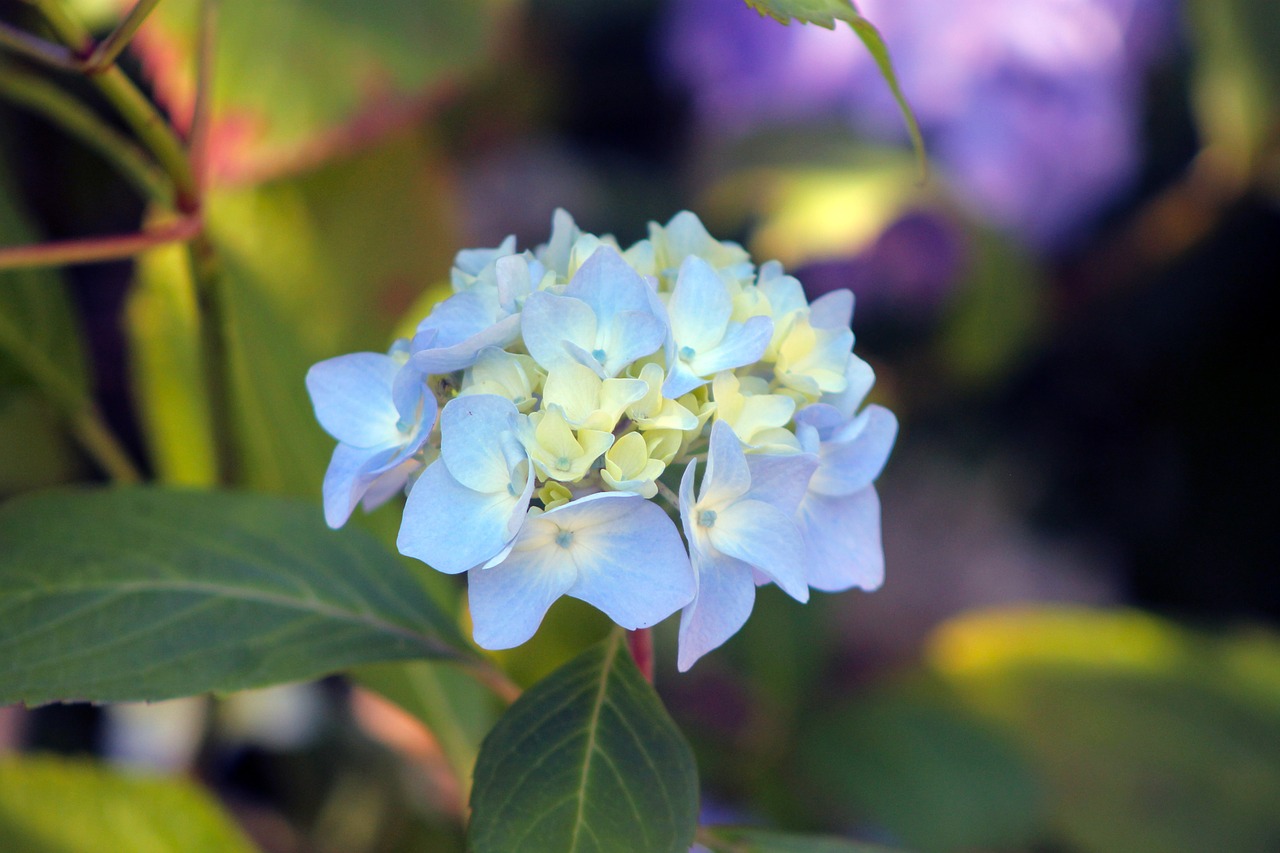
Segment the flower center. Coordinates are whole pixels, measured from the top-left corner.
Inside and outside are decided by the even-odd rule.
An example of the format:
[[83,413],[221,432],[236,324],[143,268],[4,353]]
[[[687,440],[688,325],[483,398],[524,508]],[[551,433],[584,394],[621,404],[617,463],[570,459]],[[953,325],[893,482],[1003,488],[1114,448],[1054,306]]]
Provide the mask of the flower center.
[[568,549],[572,543],[573,537],[573,532],[568,530],[559,529],[555,536],[555,544],[562,548]]
[[688,361],[693,359],[696,355],[696,350],[686,344],[679,349],[678,354],[681,359]]
[[703,510],[698,513],[697,520],[698,526],[709,528],[713,527],[717,518],[716,512],[712,510]]
[[568,471],[571,467],[571,460],[566,456],[560,456],[555,462],[555,469],[562,471]]
[[600,348],[598,348],[592,351],[592,356],[603,365],[606,360],[606,351]]

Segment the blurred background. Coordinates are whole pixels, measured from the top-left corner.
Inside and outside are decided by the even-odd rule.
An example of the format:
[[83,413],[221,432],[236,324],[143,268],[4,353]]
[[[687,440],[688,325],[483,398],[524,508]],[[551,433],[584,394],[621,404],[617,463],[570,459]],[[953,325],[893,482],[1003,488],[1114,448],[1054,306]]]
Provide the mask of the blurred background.
[[[896,411],[903,429],[880,486],[888,580],[879,592],[820,595],[803,608],[767,587],[744,631],[685,676],[674,673],[674,631],[657,633],[658,689],[699,756],[706,819],[819,831],[923,851],[1280,851],[1280,562],[1277,346],[1265,295],[1280,286],[1280,4],[1256,0],[860,0],[860,10],[881,29],[928,146],[931,175],[922,183],[889,89],[851,30],[779,25],[734,0],[383,0],[223,0],[217,33],[208,225],[225,277],[232,363],[234,485],[315,500],[333,442],[315,424],[301,379],[311,362],[356,349],[381,350],[439,296],[454,252],[516,234],[523,249],[547,239],[553,208],[567,207],[583,228],[630,243],[683,208],[696,211],[714,234],[784,263],[813,296],[846,286],[856,293],[855,351],[877,369],[875,399]],[[422,664],[464,710],[464,732],[430,732],[372,691],[402,700],[400,667],[232,697],[114,708],[0,709],[0,750],[94,755],[201,779],[265,851],[461,850],[462,793],[443,758],[442,741],[475,745],[497,713],[481,691]],[[52,350],[71,367],[149,475],[173,484],[213,485],[211,417],[194,356],[190,285],[172,248],[129,261],[0,275],[0,310],[16,325],[54,317]],[[136,230],[147,213],[139,194],[92,150],[22,102],[20,84],[37,76],[110,116],[89,86],[0,52],[0,246]],[[0,497],[101,475],[0,344]],[[185,128],[192,111],[197,2],[164,0],[122,63]],[[606,630],[590,607],[562,601],[535,640],[501,659],[527,685]],[[73,0],[73,12],[105,33],[122,12],[111,0]],[[393,543],[398,507],[358,520]],[[424,574],[423,582],[446,602],[460,599],[454,579]],[[10,2],[0,21],[33,28],[31,10]]]

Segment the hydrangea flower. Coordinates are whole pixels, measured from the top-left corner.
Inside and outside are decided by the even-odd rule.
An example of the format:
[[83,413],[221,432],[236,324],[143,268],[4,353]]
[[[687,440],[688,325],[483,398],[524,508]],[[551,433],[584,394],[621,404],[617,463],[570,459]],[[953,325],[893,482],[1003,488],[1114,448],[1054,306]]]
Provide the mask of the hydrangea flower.
[[681,610],[678,665],[684,671],[739,630],[750,615],[757,585],[773,583],[801,602],[811,590],[875,589],[884,575],[875,480],[897,435],[893,414],[878,405],[859,410],[874,378],[869,366],[852,354],[852,295],[838,290],[809,303],[799,282],[773,261],[757,269],[741,246],[713,239],[695,215],[684,211],[631,247],[581,231],[565,211],[556,211],[550,241],[520,253],[514,243],[459,253],[451,279],[454,292],[387,354],[357,353],[320,362],[306,379],[320,422],[339,442],[324,487],[326,519],[337,528],[362,499],[367,508],[408,487],[398,542],[400,551],[448,574],[467,573],[474,638],[485,649],[509,648],[529,640],[556,599],[566,594],[590,603],[626,629],[646,628]]

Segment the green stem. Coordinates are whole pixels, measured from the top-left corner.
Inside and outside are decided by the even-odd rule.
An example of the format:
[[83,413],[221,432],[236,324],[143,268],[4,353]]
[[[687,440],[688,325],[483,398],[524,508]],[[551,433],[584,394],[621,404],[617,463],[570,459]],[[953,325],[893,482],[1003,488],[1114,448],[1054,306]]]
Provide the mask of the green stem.
[[132,141],[106,123],[93,111],[55,85],[37,76],[0,63],[0,96],[43,116],[98,153],[115,167],[144,197],[167,207],[173,205],[173,190],[166,175],[149,160],[145,152]]
[[120,54],[127,46],[149,14],[158,4],[160,0],[139,0],[126,16],[106,38],[98,44],[89,57],[84,61],[80,70],[87,74],[96,74],[113,65]]
[[[183,142],[157,109],[116,64],[111,65],[87,77],[112,104],[169,176],[175,187],[177,209],[187,214],[199,208],[199,192]],[[93,42],[88,31],[65,11],[58,0],[32,0],[58,38],[78,55],[91,55]]]
[[61,266],[123,259],[132,257],[146,250],[166,243],[187,241],[198,235],[203,225],[199,217],[187,217],[165,227],[149,232],[48,242],[26,246],[0,248],[0,270],[36,267]]

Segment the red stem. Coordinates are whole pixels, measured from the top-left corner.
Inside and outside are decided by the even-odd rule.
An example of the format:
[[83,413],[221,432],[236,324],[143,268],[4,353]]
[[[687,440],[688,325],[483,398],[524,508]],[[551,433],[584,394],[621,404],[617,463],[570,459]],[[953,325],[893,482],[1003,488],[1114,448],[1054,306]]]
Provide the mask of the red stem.
[[653,665],[654,661],[651,628],[642,628],[635,631],[627,632],[627,641],[628,647],[636,663],[642,674],[648,682],[653,683],[654,677]]
[[200,232],[203,223],[198,215],[185,217],[154,231],[99,237],[46,242],[39,244],[0,248],[0,270],[25,267],[58,266],[124,259],[161,244],[190,240]]

